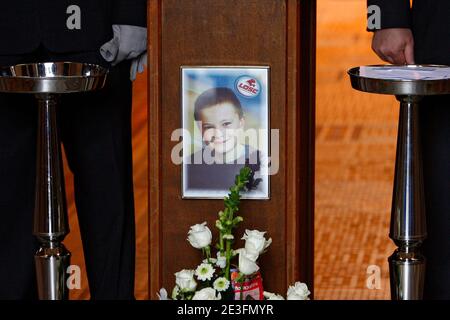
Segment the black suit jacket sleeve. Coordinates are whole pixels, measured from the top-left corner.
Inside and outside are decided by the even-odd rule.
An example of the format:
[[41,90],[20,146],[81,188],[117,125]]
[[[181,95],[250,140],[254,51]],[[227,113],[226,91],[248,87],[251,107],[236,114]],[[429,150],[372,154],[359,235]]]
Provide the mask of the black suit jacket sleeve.
[[112,20],[113,24],[132,25],[144,27],[148,26],[147,25],[147,0],[114,0],[113,15]]
[[[368,6],[377,5],[381,10],[381,29],[392,28],[411,28],[411,15],[410,0],[368,0],[367,2]],[[374,30],[368,30],[371,31],[376,31]]]

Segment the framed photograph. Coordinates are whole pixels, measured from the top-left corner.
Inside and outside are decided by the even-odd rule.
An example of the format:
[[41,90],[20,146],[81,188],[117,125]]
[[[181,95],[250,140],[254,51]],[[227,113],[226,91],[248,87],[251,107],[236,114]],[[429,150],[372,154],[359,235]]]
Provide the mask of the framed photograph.
[[229,188],[235,183],[235,177],[245,165],[249,166],[254,173],[253,182],[248,191],[243,194],[243,198],[250,199],[270,199],[269,153],[270,135],[269,112],[270,91],[269,84],[269,67],[181,67],[183,149],[182,186],[182,198],[187,199],[223,199],[229,192]]

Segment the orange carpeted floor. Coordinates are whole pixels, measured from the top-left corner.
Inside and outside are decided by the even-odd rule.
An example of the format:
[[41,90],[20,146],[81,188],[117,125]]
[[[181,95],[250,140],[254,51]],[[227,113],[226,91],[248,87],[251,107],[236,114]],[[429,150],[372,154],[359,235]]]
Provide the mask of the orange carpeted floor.
[[[315,282],[316,299],[389,299],[389,291],[387,258],[395,248],[388,236],[389,221],[394,165],[398,109],[394,98],[377,96],[357,92],[351,89],[346,72],[349,67],[381,62],[370,50],[370,35],[365,30],[365,0],[318,0],[317,103],[316,201]],[[147,284],[147,155],[147,110],[146,75],[141,75],[135,83],[133,121],[134,168],[137,232],[136,299],[148,299]],[[73,200],[72,178],[66,168],[68,199],[70,215],[71,233],[65,242],[73,254],[72,262],[84,268],[81,245]],[[366,283],[368,276],[367,269],[372,265],[380,268],[381,289],[368,289]],[[71,299],[89,299],[86,276],[83,270],[82,289],[71,291]]]
[[[366,0],[318,0],[317,79],[317,123],[316,156],[315,285],[316,299],[390,299],[387,258],[392,253],[395,247],[388,237],[396,141],[398,106],[393,97],[372,95],[354,91],[350,85],[346,70],[354,66],[382,63],[370,50],[371,35],[365,31],[366,17]],[[368,289],[366,283],[369,276],[367,272],[369,266],[379,266],[381,289]]]

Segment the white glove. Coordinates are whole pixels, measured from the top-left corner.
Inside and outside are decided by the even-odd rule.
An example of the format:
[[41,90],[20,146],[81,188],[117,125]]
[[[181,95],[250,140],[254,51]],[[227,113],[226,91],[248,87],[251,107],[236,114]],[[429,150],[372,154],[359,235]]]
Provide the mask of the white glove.
[[136,79],[136,74],[144,71],[147,59],[146,49],[147,51],[147,28],[128,25],[112,25],[114,35],[113,39],[106,43],[100,48],[100,52],[103,58],[114,66],[125,60],[133,60],[130,72],[130,78],[132,81]]
[[137,58],[133,59],[131,66],[130,74],[130,78],[133,82],[136,79],[137,73],[143,73],[147,65],[147,52],[146,52],[142,54]]

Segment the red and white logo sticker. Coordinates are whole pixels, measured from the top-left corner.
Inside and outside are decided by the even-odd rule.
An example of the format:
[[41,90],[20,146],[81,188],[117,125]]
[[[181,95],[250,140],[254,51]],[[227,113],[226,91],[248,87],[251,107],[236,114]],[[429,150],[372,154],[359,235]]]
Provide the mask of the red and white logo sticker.
[[240,76],[236,81],[236,88],[240,94],[241,94],[246,97],[254,97],[258,96],[261,90],[261,88],[260,84],[258,80],[252,77],[248,76]]

